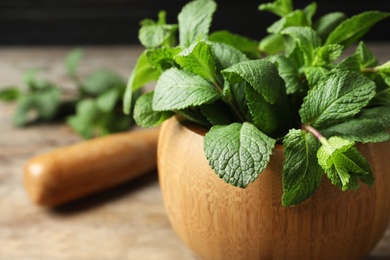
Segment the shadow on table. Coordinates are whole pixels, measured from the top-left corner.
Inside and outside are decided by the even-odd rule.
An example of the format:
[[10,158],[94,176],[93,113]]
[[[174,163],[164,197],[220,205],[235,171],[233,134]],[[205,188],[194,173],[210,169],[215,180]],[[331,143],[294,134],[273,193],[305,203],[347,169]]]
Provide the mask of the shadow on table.
[[49,210],[54,214],[58,214],[67,215],[76,214],[79,212],[88,210],[114,201],[130,194],[138,191],[150,185],[155,184],[158,180],[156,169],[135,179],[100,192],[95,193],[88,196],[56,207]]
[[364,260],[390,260],[390,257],[388,256],[367,256],[369,257],[365,257]]

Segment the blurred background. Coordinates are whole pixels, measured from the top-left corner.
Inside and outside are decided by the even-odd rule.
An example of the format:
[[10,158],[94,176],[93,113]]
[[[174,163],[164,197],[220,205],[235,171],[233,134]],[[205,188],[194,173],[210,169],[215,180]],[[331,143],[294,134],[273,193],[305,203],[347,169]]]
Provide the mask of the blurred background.
[[[165,9],[168,13],[168,22],[177,23],[176,15],[187,1],[183,0],[0,0],[0,45],[86,45],[131,44],[138,43],[137,37],[139,26],[139,21],[145,18],[156,19],[158,10]],[[218,9],[215,15],[215,19],[211,30],[217,30],[223,28],[258,39],[265,35],[267,26],[276,20],[276,16],[265,12],[258,12],[258,4],[271,1],[261,0],[220,0]],[[367,10],[373,10],[390,11],[389,1],[377,0],[329,0],[317,0],[318,8],[317,17],[325,13],[333,11],[343,11],[349,16]],[[384,21],[375,26],[364,40],[382,41],[390,39],[390,29]],[[294,0],[295,6],[301,8],[312,2],[308,0]]]

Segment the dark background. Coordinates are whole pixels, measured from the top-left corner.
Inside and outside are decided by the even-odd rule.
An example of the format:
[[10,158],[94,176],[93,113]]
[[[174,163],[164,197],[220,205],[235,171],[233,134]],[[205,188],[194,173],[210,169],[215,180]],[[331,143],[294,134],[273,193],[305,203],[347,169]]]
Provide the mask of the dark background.
[[[168,12],[168,22],[173,23],[177,22],[176,18],[183,5],[189,1],[182,0],[59,0],[0,0],[0,45],[49,45],[72,44],[77,45],[84,44],[129,44],[138,43],[137,37],[139,26],[139,21],[145,18],[151,18],[155,20],[159,10],[163,9]],[[277,19],[274,15],[264,12],[260,12],[256,9],[260,3],[271,2],[266,0],[253,1],[245,0],[218,0],[218,8],[212,26],[212,31],[220,29],[228,29],[233,32],[243,34],[258,40],[265,35],[267,26]],[[370,10],[390,11],[390,2],[386,0],[356,1],[351,0],[323,1],[319,0],[316,18],[327,12],[342,11],[350,16],[363,11]],[[390,20],[385,20],[376,25],[364,40],[390,40]],[[304,0],[294,0],[295,7],[301,8],[312,2]]]

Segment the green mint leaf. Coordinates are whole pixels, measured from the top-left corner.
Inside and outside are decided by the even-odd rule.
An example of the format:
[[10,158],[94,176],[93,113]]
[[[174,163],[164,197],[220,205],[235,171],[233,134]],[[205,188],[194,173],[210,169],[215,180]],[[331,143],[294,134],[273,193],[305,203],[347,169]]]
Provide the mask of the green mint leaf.
[[359,114],[359,118],[369,118],[374,119],[378,122],[384,127],[388,129],[389,127],[390,129],[390,105],[385,106],[377,107],[363,109],[360,115]]
[[88,139],[93,137],[94,135],[94,128],[89,125],[88,123],[86,124],[82,118],[76,115],[75,115],[67,118],[66,122],[71,128],[85,139]]
[[216,82],[216,63],[214,55],[212,51],[212,47],[204,42],[200,41],[195,43],[175,56],[174,58],[177,63],[185,70],[189,72],[193,73],[204,78],[212,82]]
[[375,96],[375,83],[369,79],[355,72],[340,71],[326,75],[308,94],[304,99],[302,106],[299,112],[303,123],[309,124],[316,128],[325,128],[338,123],[344,120],[350,119],[369,103],[369,101]]
[[175,111],[175,112],[177,115],[185,120],[196,123],[204,127],[209,128],[212,126],[212,125],[205,115],[201,112],[200,107],[191,107],[184,109]]
[[146,51],[144,51],[138,59],[134,69],[133,70],[127,83],[126,91],[124,95],[124,101],[123,110],[125,114],[129,114],[131,109],[132,100],[132,96],[133,92],[139,89],[147,83],[154,80],[157,80],[160,75],[159,70],[155,69],[149,62],[146,55]]
[[99,95],[96,100],[96,103],[99,109],[104,112],[108,112],[112,111],[117,103],[118,100],[120,95],[120,89],[118,88],[111,88]]
[[168,69],[174,66],[175,65],[174,56],[181,52],[181,51],[180,47],[171,48],[169,47],[159,47],[161,48],[156,48],[147,50],[146,52],[146,56],[147,60],[152,67],[160,71],[163,71]]
[[328,70],[322,67],[313,67],[309,66],[311,67],[304,67],[303,70],[307,81],[309,86],[309,89],[313,89],[328,72]]
[[294,62],[294,61],[286,57],[287,56],[279,55],[281,56],[277,56],[276,61],[278,68],[280,77],[284,80],[286,87],[286,93],[289,94],[293,94],[302,92],[305,90],[305,86],[302,79],[301,73],[299,72],[299,68]]
[[319,166],[316,154],[319,147],[318,142],[312,135],[300,130],[291,129],[285,137],[283,141],[285,159],[283,165],[282,179],[283,183],[283,191],[282,204],[286,207],[298,204],[308,199],[317,189],[322,179],[324,173],[321,167]]
[[314,50],[314,60],[312,64],[314,66],[328,66],[338,59],[342,53],[344,48],[342,45],[334,44],[329,44],[324,46],[318,47]]
[[17,100],[21,95],[22,94],[20,90],[18,88],[14,87],[9,87],[0,90],[0,100],[8,102]]
[[317,10],[317,6],[316,2],[313,2],[311,3],[304,8],[303,11],[305,14],[307,18],[307,20],[310,24],[311,26],[312,22],[312,19],[315,14]]
[[327,38],[332,31],[342,22],[348,18],[344,13],[340,12],[334,12],[323,15],[313,24],[313,29],[317,32],[320,38],[325,42]]
[[12,119],[14,125],[19,127],[24,125],[28,123],[30,119],[28,115],[29,111],[34,108],[35,100],[34,95],[23,95],[19,97]]
[[291,0],[276,0],[273,2],[262,4],[259,7],[260,12],[261,11],[268,11],[273,13],[277,15],[282,17],[287,15],[293,11],[293,5]]
[[343,190],[354,189],[358,188],[359,184],[357,178],[364,177],[362,180],[366,182],[371,187],[373,183],[373,175],[368,162],[353,146],[354,142],[336,136],[329,139],[321,142],[323,142],[317,153],[318,161],[332,183],[338,186]]
[[362,143],[377,142],[382,142],[386,141],[390,139],[388,128],[383,125],[381,121],[376,118],[366,118],[358,118],[339,124],[330,127],[321,131],[323,135],[328,137],[336,135],[345,139]]
[[272,34],[268,35],[261,40],[258,47],[259,51],[268,55],[273,55],[279,53],[283,51],[285,47],[283,36],[279,34]]
[[283,81],[280,77],[277,69],[275,65],[269,61],[263,60],[251,60],[238,63],[222,71],[225,76],[232,78],[231,74],[233,74],[233,78],[237,79],[238,77],[241,78],[247,82],[258,92],[262,95],[267,102],[273,104],[279,99],[280,90],[283,86]]
[[356,56],[361,68],[372,68],[378,65],[379,63],[375,56],[374,55],[364,42],[360,42],[357,48],[356,49],[354,56]]
[[348,57],[343,60],[332,69],[332,71],[349,71],[360,72],[360,65],[357,56],[353,55]]
[[35,102],[34,105],[39,115],[39,119],[48,120],[53,119],[56,115],[58,108],[60,104],[61,93],[59,88],[54,87],[52,88],[44,90],[46,91],[39,92],[35,94],[34,95]]
[[369,12],[364,12],[354,16],[346,20],[339,24],[329,35],[326,41],[326,44],[339,44],[347,47],[358,40],[368,32],[373,25],[389,16],[390,13],[381,12],[377,11],[367,11]]
[[81,60],[84,54],[84,51],[81,49],[74,49],[76,50],[72,50],[70,53],[69,52],[65,58],[65,66],[67,70],[69,77],[73,78],[77,77],[76,73],[77,67]]
[[53,85],[49,82],[45,80],[42,80],[38,79],[37,74],[37,69],[30,69],[26,71],[25,71],[23,75],[23,80],[24,84],[28,86],[29,90],[30,90],[33,92],[42,90],[47,88],[51,88],[52,86]]
[[315,31],[309,27],[299,27],[293,26],[295,27],[290,27],[283,30],[282,33],[283,34],[291,36],[297,43],[304,55],[306,65],[311,65],[313,62],[315,53],[314,52],[315,48],[321,46],[321,40]]
[[[155,48],[161,46],[162,46],[173,37],[178,28],[178,26],[176,25],[158,24],[149,24],[141,27],[139,31],[139,35],[138,36],[141,43],[146,48]],[[168,46],[172,45],[169,42]]]
[[235,64],[240,62],[249,60],[246,55],[242,53],[242,52],[231,46],[223,43],[212,42],[211,44],[217,61],[219,71],[227,68]]
[[182,10],[178,16],[179,26],[179,37],[180,45],[185,48],[189,47],[191,44],[200,39],[207,40],[208,34],[212,19],[213,14],[217,7],[215,2],[211,0],[194,0],[184,6]]
[[206,104],[202,105],[199,107],[200,111],[207,119],[212,125],[226,125],[230,124],[234,122],[234,119],[230,112],[229,114],[229,109],[226,104],[222,101],[221,100],[217,100],[217,101],[211,104]]
[[311,22],[307,20],[307,16],[305,12],[301,10],[295,10],[277,21],[267,28],[267,32],[276,34],[280,33],[283,29],[290,27],[303,27],[310,26]]
[[206,156],[212,169],[226,182],[236,186],[244,188],[250,183],[254,181],[263,170],[267,167],[275,142],[275,140],[269,137],[260,131],[252,124],[246,122],[242,124],[236,123],[226,126],[213,126],[205,136],[204,141],[204,148]]
[[226,30],[221,30],[223,31],[218,31],[213,33],[209,35],[209,40],[215,42],[224,43],[234,47],[235,48],[251,57],[255,58],[259,56],[258,46],[258,42],[249,38],[236,34],[230,32]]
[[90,74],[86,79],[82,85],[82,90],[86,93],[92,95],[98,95],[103,92],[110,88],[115,87],[122,86],[125,84],[123,79],[122,78],[122,77],[111,71],[103,70],[97,70]]
[[151,127],[159,125],[167,119],[173,116],[173,112],[169,111],[163,111],[161,112],[152,110],[152,106],[154,91],[147,93],[138,98],[135,104],[134,109],[133,116],[138,126],[145,127]]
[[221,98],[221,95],[216,88],[212,84],[201,77],[179,69],[171,68],[162,74],[157,82],[155,89],[153,101],[153,110],[159,111],[174,110],[178,110],[193,106],[198,106],[204,104],[211,103],[216,100]]
[[259,93],[252,87],[247,85],[245,88],[246,97],[249,110],[253,120],[253,124],[261,131],[266,134],[269,135],[277,129],[279,125],[278,119],[275,107],[266,101],[263,96]]

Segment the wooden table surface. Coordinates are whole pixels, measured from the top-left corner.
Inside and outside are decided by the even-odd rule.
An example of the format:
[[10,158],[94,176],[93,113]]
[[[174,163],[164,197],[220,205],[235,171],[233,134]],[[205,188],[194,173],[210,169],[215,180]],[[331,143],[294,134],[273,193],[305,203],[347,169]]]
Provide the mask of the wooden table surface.
[[[164,209],[156,172],[152,172],[136,180],[54,209],[43,208],[30,202],[22,186],[21,177],[23,166],[27,160],[33,156],[61,146],[78,142],[82,139],[74,133],[64,124],[42,124],[20,129],[14,128],[10,121],[14,106],[10,104],[0,103],[0,259],[89,259],[97,260],[101,259],[168,260],[172,259],[189,260],[197,259],[181,242],[171,228]],[[22,86],[22,73],[28,68],[39,68],[42,76],[60,84],[70,91],[75,88],[67,78],[63,63],[64,56],[71,48],[65,47],[13,48],[1,47],[0,52],[0,88],[12,85]],[[141,50],[138,46],[124,46],[120,47],[85,47],[86,55],[80,67],[80,74],[84,76],[98,68],[108,68],[117,72],[127,78]],[[390,259],[390,226],[379,244],[367,259]],[[372,43],[371,46],[382,62],[390,58],[390,45]]]

